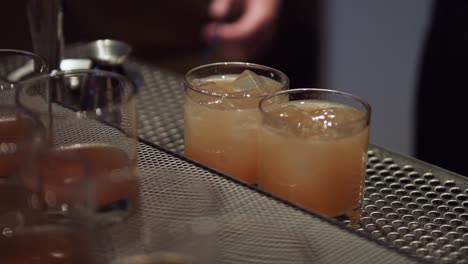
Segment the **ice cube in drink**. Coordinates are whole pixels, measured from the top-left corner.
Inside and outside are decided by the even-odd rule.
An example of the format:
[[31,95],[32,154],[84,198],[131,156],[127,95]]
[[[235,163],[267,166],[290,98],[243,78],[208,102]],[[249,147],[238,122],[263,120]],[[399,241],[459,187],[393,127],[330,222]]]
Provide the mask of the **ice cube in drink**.
[[192,80],[192,87],[186,88],[185,105],[185,155],[190,158],[248,183],[257,183],[257,132],[260,121],[260,116],[257,108],[260,100],[267,94],[285,88],[287,80],[282,83],[265,76],[257,75],[251,71],[246,70],[239,75],[232,74],[214,75]]
[[267,113],[261,131],[259,141],[260,162],[259,173],[259,187],[280,197],[327,216],[334,217],[345,215],[353,216],[353,212],[360,206],[361,194],[367,155],[368,137],[368,125],[365,113],[347,105],[331,102],[308,100],[290,101]]
[[272,93],[281,89],[281,83],[275,81],[267,77],[258,75],[253,72],[249,70],[245,70],[238,76],[234,80],[231,85],[233,86],[235,95],[241,94],[246,97],[259,96],[264,96],[270,93]]

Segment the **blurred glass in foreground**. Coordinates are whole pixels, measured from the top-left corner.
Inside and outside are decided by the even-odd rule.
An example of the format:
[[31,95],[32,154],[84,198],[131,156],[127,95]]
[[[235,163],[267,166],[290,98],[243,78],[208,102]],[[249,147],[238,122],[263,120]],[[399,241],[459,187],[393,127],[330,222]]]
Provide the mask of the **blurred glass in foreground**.
[[[137,162],[137,142],[135,96],[135,86],[124,76],[109,72],[89,70],[78,71],[59,72],[34,78],[24,83],[18,93],[18,103],[39,117],[46,130],[48,148],[37,158],[38,172],[42,181],[41,186],[43,198],[48,209],[57,213],[67,212],[74,207],[84,207],[95,210],[98,214],[92,214],[100,224],[109,224],[122,221],[139,208],[139,180]],[[37,189],[33,184],[29,183],[30,188]]]
[[15,92],[20,82],[39,74],[46,72],[48,68],[46,62],[38,55],[27,51],[7,49],[0,49],[0,105],[15,105]]
[[[141,235],[136,239],[128,239],[134,235],[134,231],[121,230],[116,226],[112,226],[102,232],[100,241],[107,249],[107,260],[113,264],[157,264],[164,263],[199,264],[221,263],[220,231],[222,227],[219,208],[220,204],[219,198],[202,178],[194,177],[173,185],[156,185],[145,191],[155,193],[154,197],[142,201],[142,207],[147,208],[141,212],[145,215],[140,222],[133,222]],[[161,184],[166,178],[179,177],[168,171],[167,175],[154,175],[161,178]]]

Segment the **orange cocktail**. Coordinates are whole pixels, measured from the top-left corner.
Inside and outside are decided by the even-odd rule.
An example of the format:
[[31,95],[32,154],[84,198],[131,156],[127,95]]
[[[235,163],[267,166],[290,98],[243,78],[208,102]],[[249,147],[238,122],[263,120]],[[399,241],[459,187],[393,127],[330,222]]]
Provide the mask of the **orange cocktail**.
[[260,114],[258,110],[258,103],[267,94],[288,88],[288,81],[286,76],[277,70],[260,65],[244,63],[219,63],[199,67],[186,74],[185,93],[185,155],[190,158],[217,170],[249,183],[257,183],[257,134],[260,123]]
[[297,89],[278,93],[263,100],[260,105],[263,122],[259,140],[259,187],[285,199],[326,216],[335,217],[346,215],[355,219],[361,203],[369,134],[370,106],[362,100],[351,95],[335,91],[312,89]]

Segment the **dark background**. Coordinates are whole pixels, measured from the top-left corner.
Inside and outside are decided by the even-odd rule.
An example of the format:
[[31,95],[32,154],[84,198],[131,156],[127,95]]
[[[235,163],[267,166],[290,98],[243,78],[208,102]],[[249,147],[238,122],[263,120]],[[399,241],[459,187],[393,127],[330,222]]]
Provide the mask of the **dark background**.
[[[181,73],[185,72],[191,68],[203,63],[201,57],[205,44],[199,39],[199,28],[208,21],[207,12],[208,0],[178,0],[170,1],[136,0],[131,1],[117,0],[69,0],[65,2],[64,31],[67,44],[106,38],[116,39],[128,42],[134,49],[133,55],[142,59]],[[284,71],[290,78],[292,87],[319,86],[320,22],[320,4],[318,0],[295,0],[284,2],[281,13],[278,29],[273,40],[261,55],[251,61],[268,65]],[[3,1],[0,5],[2,12],[0,19],[0,29],[3,36],[0,41],[0,48],[11,48],[32,51],[32,47],[26,13],[26,0],[17,0],[13,1]]]

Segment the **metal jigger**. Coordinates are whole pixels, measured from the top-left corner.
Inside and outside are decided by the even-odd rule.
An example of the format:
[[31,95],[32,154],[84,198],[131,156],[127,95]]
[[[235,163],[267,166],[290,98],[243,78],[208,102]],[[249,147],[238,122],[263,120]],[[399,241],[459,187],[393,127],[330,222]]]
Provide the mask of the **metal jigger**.
[[104,65],[112,66],[121,65],[130,53],[131,53],[132,49],[130,45],[124,42],[116,40],[106,39],[101,40],[97,40],[88,44],[88,53],[91,59],[97,63]]
[[127,75],[123,67],[123,63],[128,56],[132,52],[132,47],[128,44],[124,42],[116,40],[106,39],[100,39],[102,40],[97,40],[90,43],[86,46],[86,51],[87,55],[93,62],[93,68],[98,69],[116,72],[123,75]]

